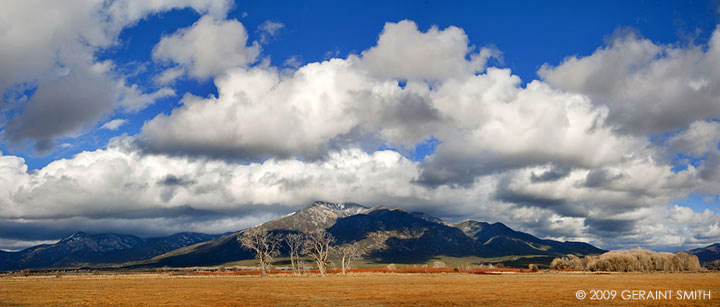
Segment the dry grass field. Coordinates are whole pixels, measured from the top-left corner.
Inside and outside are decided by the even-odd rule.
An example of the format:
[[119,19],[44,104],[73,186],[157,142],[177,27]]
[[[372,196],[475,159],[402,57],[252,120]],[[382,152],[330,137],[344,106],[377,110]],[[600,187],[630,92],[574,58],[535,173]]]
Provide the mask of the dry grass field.
[[[309,306],[349,306],[400,305],[424,306],[467,305],[529,306],[604,305],[691,305],[720,306],[720,273],[585,274],[573,273],[541,272],[537,273],[512,273],[500,275],[486,275],[455,273],[427,274],[403,274],[357,273],[346,276],[332,275],[324,278],[317,276],[298,277],[281,275],[273,275],[263,278],[255,276],[215,275],[126,274],[42,276],[7,276],[0,278],[0,306],[94,306],[98,305],[135,306],[236,306],[240,305]],[[620,290],[697,290],[711,290],[711,300],[622,300]],[[592,289],[618,290],[617,297],[611,301],[578,300],[575,292],[579,290],[588,291]]]

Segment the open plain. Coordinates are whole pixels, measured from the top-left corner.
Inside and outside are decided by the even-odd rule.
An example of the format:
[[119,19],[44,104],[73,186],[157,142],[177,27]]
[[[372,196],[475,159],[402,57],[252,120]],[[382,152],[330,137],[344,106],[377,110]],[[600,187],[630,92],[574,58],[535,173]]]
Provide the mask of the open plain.
[[[564,272],[510,273],[498,275],[453,273],[419,274],[375,273],[356,273],[345,276],[334,274],[324,277],[313,275],[304,276],[272,275],[267,277],[232,275],[175,275],[168,273],[100,274],[78,274],[35,276],[7,276],[0,278],[0,306],[93,306],[97,305],[134,306],[196,306],[200,305],[239,306],[275,305],[330,306],[422,305],[443,306],[449,305],[544,306],[590,305],[720,306],[720,273],[623,273],[601,274]],[[672,298],[659,299],[639,298],[639,291],[665,292],[672,290]],[[615,299],[591,300],[591,290],[616,290]],[[689,293],[698,289],[710,294],[710,298],[678,299],[677,290]],[[575,294],[581,290],[588,294],[584,299],[578,299]]]

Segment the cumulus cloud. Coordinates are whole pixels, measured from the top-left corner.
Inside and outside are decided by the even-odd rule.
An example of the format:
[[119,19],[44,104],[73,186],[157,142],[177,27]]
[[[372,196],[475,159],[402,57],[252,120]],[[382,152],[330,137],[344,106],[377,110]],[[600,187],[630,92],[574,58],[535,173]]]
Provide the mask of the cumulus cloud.
[[350,131],[359,120],[352,116],[346,106],[352,102],[348,89],[364,87],[358,83],[364,82],[362,77],[347,69],[347,64],[341,61],[311,64],[298,70],[294,78],[283,80],[275,69],[260,67],[233,70],[215,80],[220,97],[207,99],[189,95],[183,98],[181,107],[176,109],[169,115],[159,115],[143,126],[141,135],[143,143],[153,151],[174,153],[195,154],[217,157],[226,157],[247,160],[277,156],[284,157],[299,155],[313,157],[321,155],[330,139]]
[[182,29],[168,36],[163,37],[153,49],[153,57],[156,61],[174,63],[179,67],[170,68],[157,79],[162,83],[167,83],[180,76],[177,69],[181,69],[191,77],[196,79],[203,80],[222,73],[229,68],[236,67],[246,67],[256,61],[261,49],[257,42],[248,45],[248,34],[244,26],[238,20],[218,20],[211,16],[204,16],[190,27]]
[[54,138],[76,136],[88,130],[105,116],[115,110],[130,112],[141,110],[157,99],[174,95],[174,90],[163,88],[151,93],[143,93],[135,86],[127,86],[123,80],[114,80],[109,76],[109,72],[112,68],[109,62],[91,64],[87,63],[77,65],[54,78],[43,79],[38,82],[34,93],[27,102],[27,106],[23,108],[22,113],[10,119],[1,133],[12,144],[21,144],[27,140],[33,140],[37,153],[47,153],[55,148]]
[[694,121],[720,117],[720,30],[715,30],[707,46],[690,45],[686,46],[664,45],[656,44],[634,32],[625,30],[617,32],[611,39],[607,46],[599,48],[591,55],[583,57],[574,56],[566,58],[562,63],[556,66],[546,64],[537,72],[545,81],[555,87],[588,95],[596,105],[610,105],[608,119],[610,123],[625,131],[641,135],[659,133],[687,128]]
[[56,79],[44,80],[39,83],[36,91],[21,114],[11,119],[3,131],[4,137],[12,143],[19,143],[27,139],[34,140],[36,150],[42,153],[54,149],[54,138],[69,135],[75,135],[89,128],[88,126],[102,119],[103,115],[109,112],[114,108],[113,83],[102,76],[103,72],[75,70]]
[[161,0],[147,1],[125,0],[115,0],[107,6],[106,13],[110,17],[109,22],[115,30],[121,29],[152,14],[160,13],[174,9],[185,8],[191,8],[201,14],[211,16],[216,19],[223,19],[233,5],[233,0],[215,0],[211,1],[205,0]]
[[678,205],[671,205],[664,208],[650,208],[627,214],[626,218],[633,219],[634,228],[624,233],[618,233],[602,240],[610,244],[614,244],[628,248],[646,247],[651,246],[657,250],[675,251],[679,250],[678,246],[701,247],[717,241],[720,234],[720,215],[708,209],[700,212],[695,211],[690,208]]
[[[169,157],[162,155],[146,155],[133,148],[129,139],[122,137],[113,141],[107,149],[81,153],[71,159],[55,161],[37,172],[28,173],[23,160],[12,156],[1,156],[4,184],[1,192],[10,197],[3,198],[4,205],[0,209],[0,216],[10,218],[90,217],[95,218],[108,218],[126,216],[141,216],[147,210],[179,208],[189,206],[196,210],[226,211],[241,210],[243,206],[279,205],[286,206],[303,205],[315,199],[339,200],[347,197],[368,201],[367,197],[404,196],[411,192],[412,186],[406,185],[407,189],[398,188],[394,183],[398,181],[408,182],[416,173],[413,163],[394,151],[381,151],[369,154],[356,149],[349,149],[333,153],[327,160],[308,163],[295,160],[272,160],[244,165],[214,160]],[[372,186],[370,182],[378,183],[387,182],[381,186]],[[169,188],[173,197],[164,197]]]
[[315,159],[323,157],[335,142],[359,147],[364,139],[374,140],[379,138],[398,144],[414,145],[429,136],[433,121],[441,120],[436,111],[429,103],[427,85],[400,87],[396,81],[375,79],[360,70],[354,69],[354,60],[333,59],[322,63],[311,63],[298,69],[291,76],[285,77],[275,68],[262,66],[230,70],[215,81],[219,94],[217,98],[204,99],[186,94],[182,101],[183,106],[174,110],[170,115],[159,115],[142,127],[141,141],[150,151],[200,155],[250,161],[271,157],[300,157]]
[[452,26],[442,30],[434,26],[425,32],[419,31],[415,22],[404,20],[397,23],[386,23],[378,39],[377,45],[362,52],[362,66],[374,75],[384,78],[394,78],[406,80],[440,80],[452,77],[463,77],[483,70],[488,58],[496,54],[493,49],[483,48],[474,53],[475,48],[469,44],[468,37],[462,29]]
[[691,123],[688,129],[670,138],[668,142],[671,148],[677,151],[699,157],[706,153],[716,151],[720,142],[720,122],[714,121],[698,121]]
[[[422,80],[439,80],[453,77],[468,78],[483,69],[489,50],[474,53],[463,31],[454,27],[440,31],[436,27],[422,33],[413,22],[403,21],[396,24],[388,23],[379,38],[376,46],[362,53],[361,57],[352,55],[345,59],[333,59],[319,63],[310,63],[285,76],[272,67],[261,65],[251,68],[229,70],[215,80],[220,97],[207,99],[190,96],[183,97],[183,106],[175,110],[169,115],[160,115],[145,125],[141,135],[144,142],[152,151],[192,154],[250,160],[271,157],[300,157],[314,159],[321,157],[331,148],[339,144],[363,147],[369,144],[389,143],[397,146],[410,148],[432,136],[432,131],[444,128],[439,124],[445,119],[432,102],[430,85]],[[396,79],[410,79],[403,88]],[[211,122],[215,125],[213,129],[200,128]],[[403,45],[393,45],[394,39],[402,39]],[[393,67],[394,74],[386,74],[387,67]]]
[[[105,116],[117,110],[135,111],[146,106],[159,96],[167,96],[169,89],[162,89],[154,93],[145,93],[134,85],[127,85],[122,74],[117,73],[111,61],[99,62],[93,57],[96,51],[114,46],[122,29],[137,22],[150,14],[159,13],[173,9],[190,7],[200,12],[223,17],[229,7],[229,1],[204,1],[198,0],[176,1],[110,1],[95,0],[59,2],[34,1],[4,2],[0,7],[0,40],[4,42],[0,48],[0,87],[3,109],[12,109],[15,115],[7,120],[3,134],[5,140],[16,146],[30,140],[40,152],[50,151],[54,146],[54,139],[61,137],[71,137],[89,129]],[[25,91],[35,91],[31,97],[24,95]]]
[[426,161],[419,182],[432,186],[447,184],[471,184],[476,177],[503,171],[550,163],[562,168],[594,168],[617,164],[629,159],[644,159],[653,153],[646,139],[618,135],[606,124],[607,108],[594,106],[585,96],[571,94],[556,90],[538,81],[531,82],[524,88],[519,86],[520,80],[508,70],[489,68],[487,73],[459,81],[449,81],[439,86],[433,93],[433,105],[457,125],[437,137],[442,143]]

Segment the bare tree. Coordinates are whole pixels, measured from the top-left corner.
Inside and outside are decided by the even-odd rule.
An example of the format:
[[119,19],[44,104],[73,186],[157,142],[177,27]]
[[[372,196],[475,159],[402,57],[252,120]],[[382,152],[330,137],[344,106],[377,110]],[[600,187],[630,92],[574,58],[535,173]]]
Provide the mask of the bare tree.
[[650,250],[635,249],[631,250],[618,250],[610,251],[600,255],[588,255],[582,258],[572,255],[556,258],[551,262],[551,268],[556,269],[562,269],[594,271],[646,272],[653,271],[675,272],[682,271],[700,271],[701,267],[697,256],[691,255],[684,252],[671,253],[663,252],[655,252]]
[[305,236],[300,233],[292,233],[285,236],[285,242],[289,249],[289,253],[292,267],[295,274],[298,274],[300,269],[299,256],[300,251],[304,244],[305,240]]
[[337,251],[341,258],[342,274],[346,276],[346,270],[350,268],[350,264],[351,260],[360,259],[363,253],[363,251],[359,244],[356,241],[355,243],[342,246],[337,248]]
[[325,276],[329,255],[332,249],[331,245],[334,241],[334,237],[330,234],[323,230],[307,233],[303,248],[303,253],[312,257],[317,264],[321,275]]
[[278,253],[278,246],[281,241],[280,237],[278,235],[256,228],[252,228],[245,231],[242,235],[238,237],[238,241],[246,248],[252,250],[256,253],[256,258],[259,260],[262,274],[262,276],[267,276],[267,267],[271,264],[273,259]]

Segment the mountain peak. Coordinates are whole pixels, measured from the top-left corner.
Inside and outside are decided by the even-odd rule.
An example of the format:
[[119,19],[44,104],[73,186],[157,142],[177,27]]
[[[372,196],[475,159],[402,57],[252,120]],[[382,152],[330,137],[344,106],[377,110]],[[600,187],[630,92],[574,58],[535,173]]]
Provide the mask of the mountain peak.
[[303,209],[262,224],[259,226],[266,230],[281,229],[305,232],[314,231],[320,229],[324,229],[333,225],[338,218],[354,215],[367,212],[368,208],[355,203],[335,203],[323,201],[315,201]]
[[491,225],[485,222],[480,222],[473,220],[467,220],[460,223],[453,225],[456,227],[460,229],[469,236],[472,237],[477,233]]
[[85,239],[92,237],[90,235],[86,233],[81,231],[78,231],[62,239],[61,242],[73,241]]
[[366,209],[368,208],[356,203],[347,202],[335,203],[323,201],[315,201],[307,208],[315,206],[324,207],[333,210],[343,210],[362,209]]
[[515,231],[513,230],[504,224],[500,222],[496,222],[496,223],[491,224],[491,226],[499,228],[499,229]]

